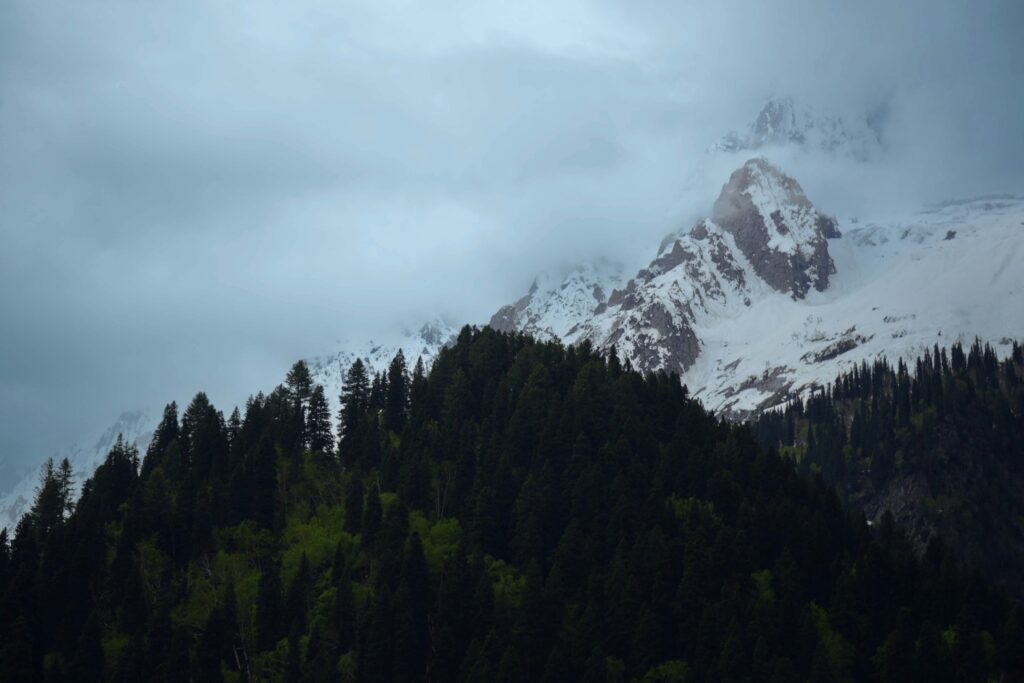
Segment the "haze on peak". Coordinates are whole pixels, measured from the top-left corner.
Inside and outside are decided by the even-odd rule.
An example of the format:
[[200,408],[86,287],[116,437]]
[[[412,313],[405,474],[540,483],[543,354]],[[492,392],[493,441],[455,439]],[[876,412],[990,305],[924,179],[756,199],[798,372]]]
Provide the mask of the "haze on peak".
[[760,151],[798,180],[816,206],[836,215],[1023,188],[1024,49],[1015,34],[1024,17],[1020,2],[865,2],[829,8],[807,1],[616,4],[603,2],[430,5],[401,2],[225,2],[195,6],[13,1],[0,8],[0,444],[8,463],[36,462],[128,409],[175,399],[184,404],[200,388],[223,410],[280,381],[291,361],[320,352],[335,339],[373,338],[438,315],[458,321],[484,321],[500,305],[519,298],[538,273],[605,256],[629,264],[648,261],[662,236],[696,221],[748,155],[704,154],[728,130],[744,130],[774,92],[848,119],[873,113],[882,125],[882,154],[866,163],[787,147]]

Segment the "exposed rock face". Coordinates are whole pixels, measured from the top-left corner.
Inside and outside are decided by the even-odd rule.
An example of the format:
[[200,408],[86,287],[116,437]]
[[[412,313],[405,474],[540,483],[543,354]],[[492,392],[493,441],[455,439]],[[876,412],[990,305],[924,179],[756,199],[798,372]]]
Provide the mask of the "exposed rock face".
[[685,373],[701,355],[703,343],[697,330],[703,325],[751,306],[751,300],[777,291],[801,300],[810,288],[825,289],[834,266],[828,254],[826,238],[839,236],[834,221],[816,211],[796,181],[761,159],[752,159],[732,175],[715,204],[713,218],[700,220],[691,230],[666,237],[653,260],[623,286],[587,267],[576,270],[560,284],[536,284],[520,301],[500,309],[491,319],[490,326],[503,331],[523,331],[542,338],[558,338],[570,344],[586,340],[601,350],[613,347],[639,370]]
[[524,312],[528,309],[530,303],[537,288],[535,283],[531,288],[529,293],[512,304],[504,306],[497,311],[491,318],[489,322],[489,326],[494,329],[501,332],[510,332],[517,331],[521,323]]
[[820,291],[827,289],[829,276],[836,271],[829,253],[826,238],[839,237],[839,232],[834,219],[817,212],[795,179],[785,175],[762,159],[752,159],[732,174],[714,205],[713,220],[733,236],[737,245],[761,278],[777,291],[788,293],[795,298],[803,298],[811,286]]
[[700,319],[725,306],[742,305],[747,301],[747,275],[737,260],[737,248],[732,238],[713,222],[702,220],[689,233],[667,238],[662,244],[657,257],[628,282],[624,289],[614,291],[593,321],[584,327],[585,337],[601,349],[614,346],[638,368],[644,371],[664,370],[682,374],[694,363],[701,351],[701,342],[695,330]]
[[[991,196],[935,205],[908,215],[885,214],[846,226],[840,243],[836,221],[815,209],[797,182],[762,159],[751,159],[730,175],[709,218],[663,239],[651,261],[625,282],[600,281],[600,290],[580,286],[579,275],[539,286],[525,299],[501,310],[492,320],[493,325],[574,344],[586,341],[601,351],[615,347],[619,356],[641,371],[677,372],[696,398],[723,416],[741,420],[813,391],[856,364],[882,358],[912,360],[937,343],[944,346],[956,340],[968,345],[977,337],[1009,350],[1011,339],[1024,338],[1024,318],[1018,312],[1024,278],[1024,196]],[[835,291],[834,272],[843,272],[843,291]],[[973,265],[950,269],[950,263]]]

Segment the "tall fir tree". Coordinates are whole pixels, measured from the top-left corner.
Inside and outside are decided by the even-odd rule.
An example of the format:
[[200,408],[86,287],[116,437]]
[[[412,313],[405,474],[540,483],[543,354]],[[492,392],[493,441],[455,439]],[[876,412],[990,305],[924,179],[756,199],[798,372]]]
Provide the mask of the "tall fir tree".
[[340,398],[338,438],[339,449],[349,448],[352,444],[354,438],[367,413],[369,406],[370,382],[363,360],[357,358],[350,367],[346,374]]
[[387,374],[387,384],[385,400],[385,417],[387,428],[399,434],[404,427],[408,411],[409,389],[409,378],[404,354],[400,348],[389,366]]
[[298,404],[304,407],[307,406],[313,391],[313,383],[312,376],[307,364],[302,359],[293,364],[286,377],[286,384],[292,396]]
[[323,387],[317,383],[312,391],[306,416],[306,427],[307,445],[310,450],[327,454],[333,453],[334,441],[330,410]]

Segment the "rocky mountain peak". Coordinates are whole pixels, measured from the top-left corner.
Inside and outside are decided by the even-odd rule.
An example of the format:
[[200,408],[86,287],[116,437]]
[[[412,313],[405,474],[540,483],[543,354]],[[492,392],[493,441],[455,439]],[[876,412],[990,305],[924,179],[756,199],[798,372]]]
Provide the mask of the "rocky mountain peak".
[[738,247],[760,277],[776,291],[788,293],[795,299],[803,299],[812,286],[819,291],[825,290],[835,266],[828,252],[827,239],[841,237],[834,219],[818,211],[807,198],[798,182],[760,157],[748,161],[733,173],[714,204],[712,220],[733,237]]

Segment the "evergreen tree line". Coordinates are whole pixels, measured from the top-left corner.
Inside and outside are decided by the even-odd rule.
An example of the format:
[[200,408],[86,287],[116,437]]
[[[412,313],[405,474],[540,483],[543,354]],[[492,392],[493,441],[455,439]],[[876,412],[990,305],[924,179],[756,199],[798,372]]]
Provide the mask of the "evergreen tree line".
[[83,488],[77,504],[60,495],[62,470],[51,467],[13,538],[0,537],[0,679],[7,681],[725,681],[980,680],[1023,675],[1024,612],[934,541],[921,558],[889,519],[872,535],[860,516],[850,516],[821,476],[800,472],[746,428],[720,421],[688,397],[677,376],[635,373],[615,356],[467,326],[426,372],[419,362],[410,374],[400,354],[385,373],[372,377],[359,360],[349,369],[340,401],[337,435],[331,433],[328,402],[301,362],[270,395],[257,394],[226,419],[199,393],[182,414],[170,403],[144,457],[120,440]]
[[835,487],[844,501],[855,509],[880,510],[893,498],[904,507],[902,525],[915,529],[914,540],[922,551],[930,535],[940,535],[960,559],[982,570],[990,578],[1005,587],[1018,599],[1024,598],[1024,348],[1014,343],[1010,354],[1001,362],[992,347],[975,342],[967,351],[957,343],[947,350],[936,347],[909,367],[900,359],[895,368],[883,360],[860,364],[805,401],[796,401],[785,410],[763,415],[755,426],[760,440],[796,460],[802,470],[818,472]]

